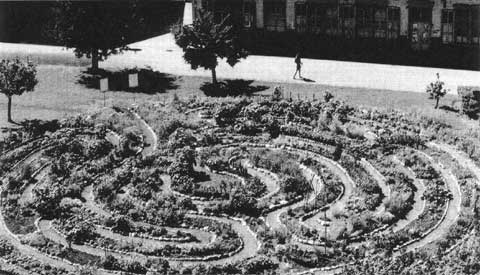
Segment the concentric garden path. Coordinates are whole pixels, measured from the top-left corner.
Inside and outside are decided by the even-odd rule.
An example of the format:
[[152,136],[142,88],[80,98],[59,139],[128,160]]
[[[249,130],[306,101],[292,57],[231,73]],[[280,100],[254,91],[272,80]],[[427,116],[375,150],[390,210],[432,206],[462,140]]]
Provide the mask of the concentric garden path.
[[[10,231],[6,225],[3,214],[3,209],[0,209],[0,235],[6,239],[14,246],[18,249],[19,252],[28,257],[31,257],[41,261],[44,263],[49,264],[56,267],[63,268],[67,270],[74,271],[76,267],[67,262],[57,259],[53,258],[42,253],[30,246],[22,244],[18,236],[17,236]],[[15,165],[15,167],[19,167],[26,164],[31,162],[40,156],[43,152],[43,150],[36,150],[36,152],[32,154],[27,158],[22,160]],[[0,192],[3,196],[3,185]]]
[[[441,164],[437,164],[432,158],[423,152],[419,152],[432,164],[435,170],[439,171],[452,195],[452,200],[448,202],[445,212],[441,220],[432,228],[428,232],[424,237],[409,244],[403,248],[407,251],[411,251],[420,248],[445,236],[458,217],[461,209],[461,191],[457,180],[449,170],[444,168]],[[346,190],[344,196],[336,202],[342,207],[355,187],[355,184],[346,171],[338,164],[318,154],[308,151],[287,146],[282,147],[290,152],[294,152],[307,157],[311,157],[323,164],[340,176]],[[425,202],[422,198],[425,187],[422,180],[416,178],[413,172],[405,168],[406,172],[413,178],[416,189],[413,208],[408,214],[406,219],[398,221],[391,229],[395,232],[399,231],[404,228],[418,217],[425,210]],[[470,159],[467,163],[468,158],[449,146],[430,143],[429,146],[439,148],[451,154],[459,163],[478,175],[480,175],[480,171]],[[283,229],[285,228],[280,219],[280,215],[289,209],[302,206],[305,202],[301,201],[290,205],[289,205],[267,214],[266,219],[267,224],[274,229]],[[386,198],[390,196],[390,188],[386,185],[384,177],[369,163],[362,163],[367,171],[375,178]],[[315,274],[336,274],[341,272],[341,267],[333,267],[330,269],[314,269],[305,273],[311,272]],[[306,173],[307,178],[312,177],[311,172]],[[321,185],[313,188],[315,189],[322,188]]]
[[[209,264],[224,264],[244,260],[254,256],[258,252],[259,246],[256,236],[244,221],[220,217],[202,216],[191,214],[186,215],[193,218],[205,218],[231,225],[233,230],[238,234],[243,243],[242,249],[230,257],[227,257],[217,260],[208,261]],[[137,114],[132,111],[139,123],[141,129],[145,137],[146,145],[142,152],[145,157],[154,152],[157,145],[157,138],[155,133],[151,127]],[[82,192],[82,196],[85,201],[84,206],[88,209],[97,214],[106,217],[112,216],[111,214],[95,202],[93,191],[93,186],[89,184]],[[38,227],[45,237],[56,243],[67,246],[68,244],[64,236],[54,229],[50,220],[40,220]],[[47,263],[70,270],[75,267],[72,264],[43,255],[33,248],[22,245],[16,240],[15,246],[22,248],[22,252],[30,252],[34,257],[42,255],[41,260],[48,260]],[[96,248],[86,245],[74,245],[73,243],[72,248],[85,253],[101,257],[105,255],[105,250],[100,248]],[[121,259],[128,260],[133,258],[144,261],[148,258],[156,258],[154,257],[149,257],[136,253],[125,253],[108,252]],[[196,236],[200,235],[199,239],[212,241],[212,237],[205,237],[205,232],[198,230],[181,229],[182,231],[190,233]],[[170,262],[176,264],[195,264],[204,262],[199,260],[187,260],[180,258],[178,260],[174,259],[169,259]],[[132,237],[123,237],[110,231],[101,229],[96,231],[107,237],[114,237],[117,239],[126,239]],[[31,193],[35,185],[28,186],[22,196],[27,200],[32,197]],[[118,135],[111,133],[107,139],[114,145],[118,144]],[[41,150],[37,154],[32,155],[23,161],[33,161],[41,154]],[[162,179],[167,183],[171,181],[167,175],[162,175]],[[156,245],[163,246],[173,242],[160,242]],[[174,244],[177,246],[190,246],[193,244]],[[205,243],[192,245],[196,246],[206,245]],[[10,236],[17,240],[15,235],[11,234]],[[143,240],[145,242],[156,242],[149,240]],[[136,241],[143,241],[140,238]]]
[[[426,236],[405,246],[405,250],[410,251],[420,248],[445,236],[458,217],[461,209],[461,191],[457,180],[450,171],[438,163],[425,153],[418,151],[422,156],[427,159],[434,169],[440,173],[452,195],[452,199],[447,205],[445,214],[438,224],[431,229]],[[244,243],[244,247],[236,254],[230,257],[208,262],[212,264],[224,264],[244,260],[254,256],[260,247],[255,235],[243,220],[233,220],[225,217],[207,217],[194,214],[187,214],[193,218],[199,217],[211,219],[220,222],[230,224],[237,233]],[[298,155],[309,157],[325,166],[341,179],[345,190],[342,197],[331,207],[344,208],[356,185],[346,171],[337,163],[319,154],[289,146],[284,146],[280,148],[276,147],[271,150],[279,150],[283,149]],[[22,244],[17,236],[8,230],[2,213],[0,215],[0,235],[8,240],[23,254],[54,266],[73,271],[76,267],[74,264],[48,256],[29,246]],[[415,179],[415,175],[407,171],[414,180],[414,185],[418,188],[415,194],[413,210],[407,215],[406,219],[400,221],[391,228],[395,232],[401,230],[418,217],[423,211],[425,203],[421,198],[425,187],[420,179]],[[480,169],[466,156],[451,146],[443,144],[429,143],[429,147],[444,151],[451,155],[459,164],[472,172],[476,177],[480,179]],[[285,227],[279,219],[281,214],[289,209],[301,206],[305,201],[301,201],[290,205],[285,206],[266,215],[266,223],[274,229],[281,229]],[[82,196],[85,200],[85,206],[100,215],[107,216],[112,215],[94,201],[93,186],[88,186],[82,191]],[[60,244],[67,245],[64,237],[55,230],[50,220],[41,220],[38,225],[42,233],[49,239]],[[137,116],[143,123],[141,128],[147,144],[141,154],[148,155],[154,152],[157,140],[155,133],[148,124]],[[314,192],[308,196],[307,200],[315,199],[315,195],[324,190],[324,184],[318,176],[309,168],[300,166],[307,179],[312,179]],[[263,181],[271,180],[267,184],[268,193],[278,192],[279,185],[275,178],[267,173],[259,173],[257,169],[250,167],[249,173],[260,176]],[[375,178],[386,197],[389,197],[390,189],[385,183],[385,178],[372,166],[367,161],[363,164]],[[18,163],[13,167],[20,167],[25,164],[39,160],[43,150],[37,150]],[[104,250],[83,245],[72,248],[92,255],[103,256]],[[341,267],[332,267],[325,269],[313,269],[306,272],[317,274],[333,274],[341,272]],[[120,236],[107,230],[103,231],[99,229],[102,235],[117,238],[130,239],[137,242],[142,242],[140,238]],[[147,257],[135,253],[123,254],[112,253],[117,257],[126,259]],[[29,201],[34,186],[28,186],[22,196],[22,201]],[[42,179],[42,170],[49,166],[40,165],[39,172],[35,174],[38,180]],[[169,242],[159,242],[151,241],[153,246],[162,246]],[[182,259],[172,259],[172,263],[186,263]],[[99,274],[109,274],[109,271],[99,270]],[[208,237],[202,240],[202,244],[209,240]],[[327,216],[333,216],[330,211]],[[163,175],[164,180],[169,176]],[[192,264],[200,262],[191,261]]]
[[436,171],[439,171],[447,186],[449,190],[452,194],[452,198],[449,202],[445,213],[443,218],[435,228],[426,236],[418,241],[413,243],[406,248],[407,251],[411,251],[424,246],[445,236],[455,222],[459,216],[461,209],[461,198],[462,196],[460,187],[458,182],[452,172],[446,169],[440,164],[439,164],[428,155],[422,152],[420,152],[424,157],[428,159]]

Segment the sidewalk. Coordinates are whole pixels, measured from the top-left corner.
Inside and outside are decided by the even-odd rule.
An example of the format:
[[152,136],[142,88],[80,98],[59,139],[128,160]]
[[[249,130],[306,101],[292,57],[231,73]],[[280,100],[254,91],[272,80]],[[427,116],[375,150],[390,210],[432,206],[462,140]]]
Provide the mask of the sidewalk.
[[[336,86],[356,87],[402,91],[424,92],[427,84],[435,80],[437,71],[442,81],[446,82],[446,88],[456,95],[458,85],[469,85],[480,86],[480,72],[474,71],[390,65],[325,60],[303,59],[304,66],[302,73],[304,77],[313,80],[312,84],[322,84]],[[106,67],[143,66],[147,65],[162,72],[181,75],[210,76],[210,72],[201,69],[196,71],[191,70],[188,64],[184,63],[182,50],[175,45],[173,37],[169,34],[160,36],[132,44],[132,47],[142,49],[141,51],[135,53],[131,52],[109,58],[102,66]],[[217,70],[218,78],[239,78],[266,81],[281,82],[304,83],[300,80],[293,80],[292,77],[295,70],[294,58],[265,56],[250,56],[232,68],[222,60]]]
[[[304,66],[302,72],[303,76],[314,81],[310,84],[320,84],[336,86],[355,87],[401,91],[425,92],[426,85],[436,79],[436,72],[440,73],[441,80],[446,83],[446,87],[453,94],[457,94],[457,86],[462,85],[480,86],[480,72],[474,71],[402,66],[325,60],[303,59]],[[149,66],[161,72],[178,75],[190,75],[211,77],[210,72],[200,69],[196,71],[190,69],[189,65],[184,62],[182,50],[175,43],[171,33],[131,44],[132,48],[141,49],[136,52],[127,52],[116,56],[112,56],[99,65],[104,68],[142,67]],[[225,61],[220,61],[217,70],[217,76],[221,78],[246,79],[269,82],[290,83],[306,83],[301,80],[293,80],[292,77],[295,70],[294,58],[266,56],[250,56],[232,68]],[[50,58],[58,58],[67,64],[75,64],[76,59],[72,50],[67,50],[61,47],[36,45],[5,43],[0,43],[0,58],[9,54],[16,53],[28,54],[33,61],[40,60],[37,56],[46,55]]]

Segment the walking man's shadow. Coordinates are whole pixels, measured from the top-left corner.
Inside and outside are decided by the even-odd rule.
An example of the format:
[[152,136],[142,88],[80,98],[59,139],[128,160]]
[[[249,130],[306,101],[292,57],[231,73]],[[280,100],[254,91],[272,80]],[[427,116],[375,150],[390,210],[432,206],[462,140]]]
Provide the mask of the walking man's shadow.
[[304,82],[315,83],[315,81],[311,79],[303,77],[300,79],[304,81]]

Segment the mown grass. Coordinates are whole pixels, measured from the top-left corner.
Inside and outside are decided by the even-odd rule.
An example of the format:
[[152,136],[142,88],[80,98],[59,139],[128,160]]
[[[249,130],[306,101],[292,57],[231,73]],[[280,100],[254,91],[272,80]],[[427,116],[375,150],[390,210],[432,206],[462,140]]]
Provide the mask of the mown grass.
[[[171,89],[166,89],[164,93],[149,94],[125,92],[119,91],[102,93],[98,90],[79,83],[86,67],[61,65],[38,65],[38,72],[39,83],[34,91],[23,95],[13,97],[12,113],[15,121],[20,121],[26,119],[56,119],[94,109],[103,107],[105,98],[105,105],[138,103],[156,101],[169,101],[175,96],[181,97],[204,96],[200,89],[203,83],[211,80],[205,77],[185,76],[172,77]],[[336,87],[318,84],[314,85],[302,83],[288,83],[284,84],[256,81],[252,81],[251,86],[264,86],[269,88],[258,93],[264,95],[271,95],[275,86],[283,86],[287,97],[306,99],[321,99],[325,91],[329,91],[337,98],[343,100],[352,106],[361,106],[385,110],[398,110],[417,115],[430,117],[458,127],[464,127],[465,123],[473,124],[454,112],[433,108],[434,102],[428,99],[427,94],[411,92],[402,92],[346,87]],[[6,114],[7,102],[6,97],[0,95],[0,127],[13,126],[6,122]],[[440,105],[452,106],[452,102],[458,99],[456,95],[448,95],[442,100]]]

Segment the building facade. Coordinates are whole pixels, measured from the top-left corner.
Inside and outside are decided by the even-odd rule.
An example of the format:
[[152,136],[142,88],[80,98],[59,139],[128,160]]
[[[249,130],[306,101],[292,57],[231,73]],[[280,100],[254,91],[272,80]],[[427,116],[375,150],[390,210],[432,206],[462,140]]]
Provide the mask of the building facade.
[[478,47],[480,43],[480,0],[331,0],[193,0],[194,17],[199,8],[212,11],[218,21],[230,14],[233,21],[245,30],[279,32],[292,31],[296,33],[339,38],[347,40],[382,40],[394,42],[400,40],[407,41],[412,48],[418,50],[425,50],[431,47],[432,43],[465,47]]

